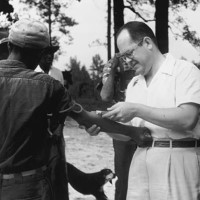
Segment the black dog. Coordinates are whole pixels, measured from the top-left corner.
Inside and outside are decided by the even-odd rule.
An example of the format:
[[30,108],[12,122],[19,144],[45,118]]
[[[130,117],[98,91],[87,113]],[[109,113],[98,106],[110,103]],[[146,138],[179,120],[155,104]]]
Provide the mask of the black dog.
[[108,182],[109,180],[112,184],[112,179],[116,177],[112,170],[108,169],[103,169],[100,171],[93,173],[85,173],[81,171],[71,164],[69,163],[67,163],[68,176],[70,185],[77,191],[85,195],[91,195],[95,196],[97,200],[108,200],[108,199],[104,192],[103,188],[104,184]]

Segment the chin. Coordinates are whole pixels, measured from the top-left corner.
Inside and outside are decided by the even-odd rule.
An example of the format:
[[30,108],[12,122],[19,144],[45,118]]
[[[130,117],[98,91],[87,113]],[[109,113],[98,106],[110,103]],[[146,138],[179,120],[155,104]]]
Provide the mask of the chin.
[[135,75],[140,75],[145,76],[145,71],[139,68],[135,70]]
[[136,70],[135,73],[136,76],[141,75],[143,75],[142,71],[138,70]]

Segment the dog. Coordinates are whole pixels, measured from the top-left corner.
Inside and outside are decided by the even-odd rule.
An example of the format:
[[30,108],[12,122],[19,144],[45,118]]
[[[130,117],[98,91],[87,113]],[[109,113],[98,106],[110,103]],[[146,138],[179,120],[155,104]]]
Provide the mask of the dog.
[[112,171],[111,169],[103,169],[97,172],[91,173],[86,173],[81,171],[71,164],[69,163],[67,163],[67,167],[68,179],[70,185],[77,191],[85,195],[93,195],[96,199],[97,200],[108,200],[108,198],[105,194],[104,191],[103,186],[108,182],[112,183],[112,178],[113,180],[116,176]]

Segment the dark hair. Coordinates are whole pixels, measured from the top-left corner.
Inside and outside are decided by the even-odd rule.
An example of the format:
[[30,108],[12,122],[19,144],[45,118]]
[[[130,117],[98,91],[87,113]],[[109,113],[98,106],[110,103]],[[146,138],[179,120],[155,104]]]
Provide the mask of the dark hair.
[[151,38],[155,45],[158,47],[157,40],[152,30],[149,26],[142,22],[136,21],[132,21],[130,22],[129,22],[125,24],[121,27],[117,33],[116,37],[118,37],[123,30],[127,30],[130,35],[130,36],[133,41],[138,41],[145,37],[145,36]]
[[9,49],[9,51],[12,52],[17,51],[21,53],[22,58],[21,58],[26,66],[30,69],[35,69],[37,65],[38,65],[41,58],[43,54],[44,50],[45,49],[40,49],[24,48],[20,47],[10,42],[8,43]]
[[18,51],[19,51],[25,56],[23,57],[27,57],[35,55],[39,55],[46,49],[42,49],[28,48],[23,48],[16,45],[10,42],[9,41],[9,46],[11,50],[14,49],[18,49]]

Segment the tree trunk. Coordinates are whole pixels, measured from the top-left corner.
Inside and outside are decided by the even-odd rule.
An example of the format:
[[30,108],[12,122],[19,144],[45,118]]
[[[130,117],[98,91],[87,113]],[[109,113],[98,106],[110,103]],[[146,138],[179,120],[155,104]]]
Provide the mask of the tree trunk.
[[8,13],[12,13],[13,11],[14,10],[12,5],[10,5],[8,0],[0,0],[0,12],[3,12],[4,14]]
[[108,12],[107,27],[107,45],[108,59],[109,61],[111,58],[111,0],[108,0]]
[[113,0],[113,4],[114,10],[113,15],[114,13],[114,36],[115,52],[118,52],[118,49],[116,43],[116,34],[120,28],[121,27],[124,25],[124,12],[123,14],[124,8],[124,1],[122,0]]
[[161,52],[163,53],[167,53],[169,49],[168,44],[168,14],[169,0],[156,0],[155,6],[156,8],[155,16],[156,20],[155,31],[156,29],[155,33],[158,41],[158,46]]
[[52,23],[51,18],[52,11],[51,10],[51,0],[49,0],[49,5],[48,12],[49,10],[48,14],[48,18],[49,30],[50,42],[50,46],[51,44],[51,30],[52,32],[51,27]]

